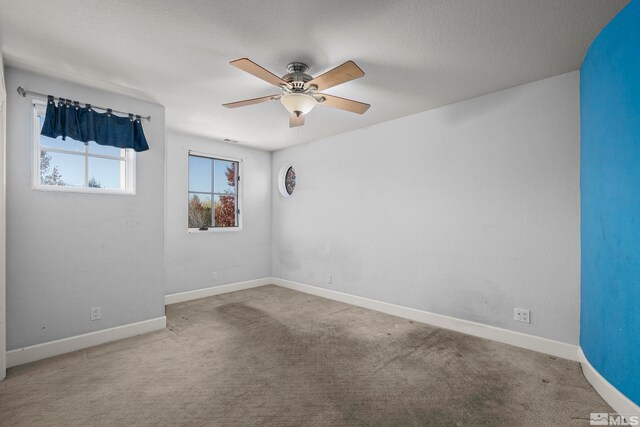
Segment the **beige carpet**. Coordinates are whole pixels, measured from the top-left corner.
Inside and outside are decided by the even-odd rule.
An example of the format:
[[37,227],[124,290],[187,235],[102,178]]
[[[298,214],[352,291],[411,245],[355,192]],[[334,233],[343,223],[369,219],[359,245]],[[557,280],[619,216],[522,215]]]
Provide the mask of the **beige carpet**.
[[0,382],[0,426],[105,426],[138,425],[153,426],[194,425],[209,426],[298,425],[411,426],[434,425],[541,426],[588,425],[589,413],[612,411],[584,378],[577,363],[469,336],[273,286],[259,288],[167,306],[168,329],[10,369],[5,381]]

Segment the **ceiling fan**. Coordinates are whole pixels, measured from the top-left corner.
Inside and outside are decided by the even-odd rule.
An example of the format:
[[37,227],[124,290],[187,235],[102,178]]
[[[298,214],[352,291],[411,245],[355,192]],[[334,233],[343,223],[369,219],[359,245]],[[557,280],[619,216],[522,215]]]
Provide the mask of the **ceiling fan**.
[[271,84],[280,88],[282,93],[225,104],[223,106],[229,108],[234,108],[261,103],[274,100],[280,100],[283,105],[290,113],[289,122],[290,127],[304,126],[304,116],[308,113],[317,105],[323,105],[361,114],[367,111],[371,105],[318,92],[364,76],[364,72],[352,61],[348,61],[314,78],[306,73],[308,66],[300,62],[293,62],[287,65],[288,74],[279,77],[247,58],[242,58],[229,62],[234,66]]

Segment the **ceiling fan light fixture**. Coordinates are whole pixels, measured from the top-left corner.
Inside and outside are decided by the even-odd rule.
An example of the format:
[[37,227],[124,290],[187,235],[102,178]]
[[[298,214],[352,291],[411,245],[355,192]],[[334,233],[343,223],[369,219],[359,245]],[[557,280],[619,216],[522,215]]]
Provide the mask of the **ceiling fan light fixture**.
[[281,102],[286,109],[291,113],[298,115],[296,116],[308,114],[312,109],[316,106],[318,102],[315,98],[309,95],[300,93],[292,93],[284,95],[280,98]]

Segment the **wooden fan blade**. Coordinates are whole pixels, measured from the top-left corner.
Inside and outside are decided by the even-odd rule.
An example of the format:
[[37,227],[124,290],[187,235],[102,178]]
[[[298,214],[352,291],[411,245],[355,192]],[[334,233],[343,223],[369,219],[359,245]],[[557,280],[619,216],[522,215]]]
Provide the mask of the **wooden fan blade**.
[[291,128],[300,126],[304,125],[304,115],[297,116],[296,114],[292,113],[290,113],[289,122],[289,127]]
[[304,87],[308,87],[312,85],[316,85],[318,89],[316,90],[323,90],[364,76],[364,72],[352,61],[348,61],[343,64],[330,70],[306,83]]
[[230,64],[267,82],[279,87],[282,85],[289,86],[289,84],[276,75],[257,64],[247,58],[241,58],[230,62]]
[[224,107],[231,108],[235,108],[250,105],[257,104],[273,100],[279,99],[282,95],[272,95],[268,96],[250,99],[229,103],[223,104]]
[[370,105],[365,103],[360,102],[325,94],[318,93],[317,96],[324,98],[324,100],[318,104],[321,105],[340,109],[360,114],[364,113],[369,109]]

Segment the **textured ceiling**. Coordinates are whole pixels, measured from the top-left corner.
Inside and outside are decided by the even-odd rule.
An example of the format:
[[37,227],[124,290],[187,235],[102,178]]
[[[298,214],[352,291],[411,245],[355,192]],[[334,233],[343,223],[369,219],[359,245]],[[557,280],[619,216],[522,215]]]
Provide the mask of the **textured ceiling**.
[[[328,0],[324,1],[280,0],[185,1],[153,0],[0,0],[0,35],[7,64],[140,97],[166,106],[167,127],[177,131],[219,139],[230,138],[255,147],[271,150],[362,127],[472,97],[578,69],[592,39],[629,0]],[[287,112],[278,101],[231,110],[221,107],[222,103],[278,93],[278,89],[227,64],[230,60],[246,56],[279,75],[286,74],[285,65],[292,61],[304,61],[310,66],[309,74],[317,75],[352,58],[366,73],[365,77],[325,91],[332,94],[369,103],[373,106],[364,116],[319,106],[308,115],[305,127],[289,129]]]

